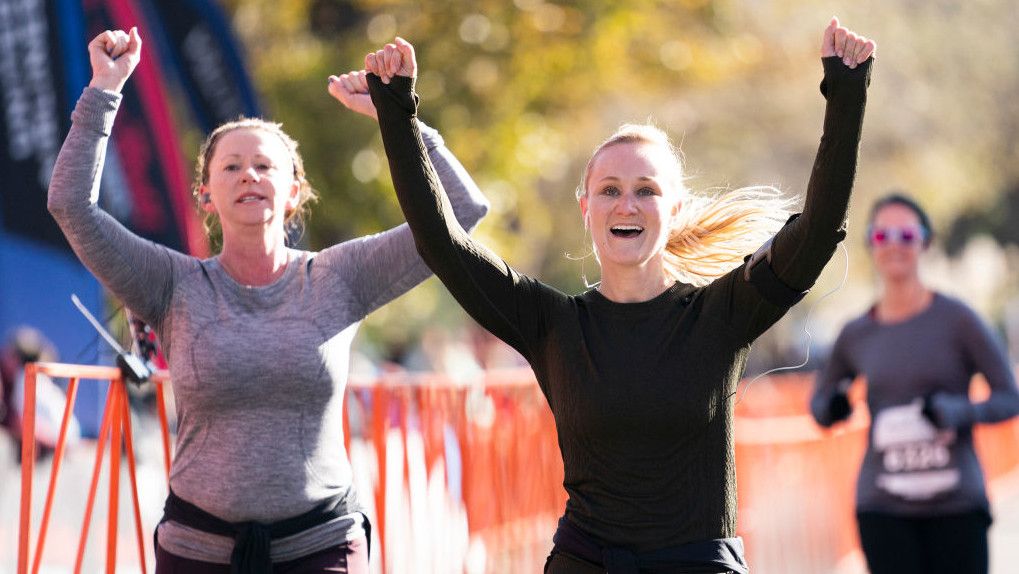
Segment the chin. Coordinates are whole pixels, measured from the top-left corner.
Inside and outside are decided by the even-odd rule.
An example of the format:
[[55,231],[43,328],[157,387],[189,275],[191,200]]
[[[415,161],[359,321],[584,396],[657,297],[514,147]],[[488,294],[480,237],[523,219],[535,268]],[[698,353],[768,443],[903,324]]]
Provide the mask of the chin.
[[917,269],[911,268],[897,268],[895,269],[887,269],[880,272],[883,281],[888,282],[897,282],[909,279],[918,275]]

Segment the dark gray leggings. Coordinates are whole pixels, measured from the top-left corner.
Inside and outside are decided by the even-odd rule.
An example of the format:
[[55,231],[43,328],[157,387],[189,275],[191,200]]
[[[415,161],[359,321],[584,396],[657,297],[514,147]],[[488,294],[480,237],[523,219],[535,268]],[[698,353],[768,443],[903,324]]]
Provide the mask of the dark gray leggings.
[[861,544],[871,574],[987,574],[989,566],[988,531],[991,520],[987,513],[981,510],[960,514],[930,517],[903,517],[871,512],[861,512],[857,514]]

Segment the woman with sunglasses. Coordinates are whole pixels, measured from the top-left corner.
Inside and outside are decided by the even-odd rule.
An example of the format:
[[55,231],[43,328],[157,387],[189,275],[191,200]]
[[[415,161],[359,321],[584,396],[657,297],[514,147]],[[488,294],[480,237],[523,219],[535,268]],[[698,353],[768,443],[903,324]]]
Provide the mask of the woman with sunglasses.
[[[826,427],[847,418],[852,410],[845,392],[856,377],[865,377],[867,384],[867,404],[872,417],[868,446],[857,483],[856,507],[861,544],[871,573],[932,573],[975,574],[988,572],[987,530],[991,521],[982,471],[973,446],[973,424],[1000,422],[1019,414],[1019,390],[1006,355],[981,319],[964,303],[929,289],[919,277],[919,258],[932,239],[930,219],[916,201],[897,193],[878,200],[872,208],[867,238],[872,259],[883,286],[879,299],[865,314],[846,325],[835,342],[829,361],[818,378],[810,407],[817,422]],[[969,397],[971,377],[982,373],[991,388],[990,398],[974,403]]]

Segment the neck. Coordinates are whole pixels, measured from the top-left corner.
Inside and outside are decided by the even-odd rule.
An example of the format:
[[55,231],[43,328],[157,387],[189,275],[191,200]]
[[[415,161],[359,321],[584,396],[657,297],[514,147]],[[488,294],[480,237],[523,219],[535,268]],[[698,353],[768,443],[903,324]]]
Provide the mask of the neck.
[[650,262],[644,265],[621,267],[603,266],[599,291],[609,300],[619,303],[628,303],[649,301],[666,291],[675,281],[666,274],[660,261],[656,263]]
[[250,234],[224,233],[222,250],[219,256],[220,263],[231,277],[240,284],[251,286],[262,286],[270,284],[282,276],[289,260],[289,251],[286,246],[284,236],[281,229],[279,234],[268,233]]
[[897,321],[906,319],[915,315],[927,307],[931,300],[933,294],[917,277],[913,276],[897,280],[886,280],[883,291],[876,308],[878,319],[886,321]]

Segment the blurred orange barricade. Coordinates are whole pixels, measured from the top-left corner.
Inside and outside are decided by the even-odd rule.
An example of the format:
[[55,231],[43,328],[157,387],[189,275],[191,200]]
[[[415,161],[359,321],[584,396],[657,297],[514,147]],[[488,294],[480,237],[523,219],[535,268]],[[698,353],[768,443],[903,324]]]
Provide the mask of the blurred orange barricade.
[[[74,406],[80,380],[106,381],[110,384],[101,424],[91,482],[87,494],[85,513],[75,559],[74,572],[80,573],[105,450],[107,436],[110,442],[108,515],[106,549],[106,573],[115,573],[117,565],[118,520],[120,465],[122,456],[127,459],[135,522],[135,529],[141,573],[146,573],[145,544],[146,535],[143,530],[137,485],[134,446],[126,388],[119,368],[49,363],[28,363],[25,368],[24,395],[24,412],[22,422],[22,437],[35,437],[35,423],[36,381],[39,374],[69,379],[65,409],[53,458],[47,493],[30,571],[31,506],[36,443],[32,440],[23,440],[21,445],[22,477],[21,484],[17,570],[18,574],[36,573],[40,570],[57,482],[66,444],[68,423]],[[160,407],[159,412],[162,425],[165,469],[168,475],[170,462],[169,441],[162,393],[165,374],[154,376]]]
[[[551,535],[566,503],[562,485],[563,472],[552,417],[529,369],[489,373],[473,385],[458,384],[439,376],[388,376],[376,381],[352,381],[347,399],[348,450],[356,476],[378,468],[373,485],[375,504],[373,520],[383,552],[374,554],[386,572],[481,571],[499,572],[540,571],[551,545]],[[359,460],[359,441],[368,445],[369,460]]]
[[[353,379],[348,388],[344,419],[345,441],[357,489],[374,525],[372,571],[389,573],[422,572],[540,572],[550,548],[557,520],[564,510],[563,470],[552,416],[530,370],[492,371],[467,384],[436,375],[387,374],[376,380]],[[756,573],[839,572],[841,564],[858,555],[853,503],[856,477],[864,450],[869,420],[863,400],[863,385],[856,385],[850,395],[856,411],[848,423],[833,430],[819,429],[806,411],[814,375],[788,374],[758,381],[735,408],[736,461],[740,514],[738,532],[745,540],[748,559]],[[988,481],[1019,470],[1019,421],[977,429],[976,438]],[[121,416],[104,416],[104,430],[113,436],[114,453],[119,453],[119,432],[130,442],[130,432],[122,383],[115,369],[58,365],[35,366],[53,376],[106,378],[114,380],[106,410]],[[27,504],[23,498],[18,574],[27,572]],[[116,551],[116,543],[108,540],[107,571]],[[986,385],[976,384],[973,396],[986,395]],[[159,508],[163,500],[143,500],[142,505]],[[39,535],[36,562],[40,559],[45,533]],[[23,488],[30,492],[30,469],[23,477]],[[89,499],[90,507],[97,486],[94,474]],[[106,534],[116,538],[116,518]],[[58,447],[52,477],[56,477],[60,452]],[[96,470],[101,463],[102,449],[97,449]],[[130,446],[125,451],[133,475]],[[117,504],[111,483],[111,506]],[[164,445],[169,446],[163,419]],[[68,402],[73,402],[73,378]],[[147,539],[154,523],[144,529]]]

